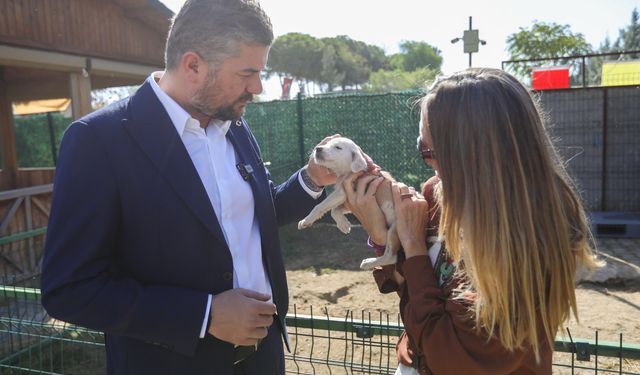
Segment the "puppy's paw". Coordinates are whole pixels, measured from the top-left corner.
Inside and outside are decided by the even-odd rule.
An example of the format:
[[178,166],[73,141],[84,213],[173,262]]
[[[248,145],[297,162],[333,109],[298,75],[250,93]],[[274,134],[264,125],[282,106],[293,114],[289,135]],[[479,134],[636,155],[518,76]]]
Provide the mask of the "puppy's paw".
[[304,219],[300,221],[299,221],[298,225],[298,229],[300,230],[305,229],[311,226],[311,223],[305,219]]
[[351,230],[351,225],[346,219],[345,221],[341,221],[336,223],[338,228],[341,232],[345,234],[349,234]]
[[377,258],[365,258],[361,263],[360,268],[364,270],[370,270],[374,268],[375,268],[377,262]]

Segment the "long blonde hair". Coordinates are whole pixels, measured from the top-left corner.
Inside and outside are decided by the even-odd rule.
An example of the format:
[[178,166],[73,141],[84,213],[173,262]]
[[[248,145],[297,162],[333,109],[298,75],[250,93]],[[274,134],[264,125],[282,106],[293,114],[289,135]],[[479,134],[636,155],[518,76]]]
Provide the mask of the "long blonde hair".
[[440,232],[454,261],[463,261],[463,275],[477,295],[473,307],[476,328],[497,337],[507,350],[531,348],[539,361],[541,348],[546,342],[552,348],[556,333],[572,312],[576,317],[575,278],[577,265],[597,266],[591,245],[592,239],[583,207],[545,129],[538,106],[525,87],[508,73],[494,69],[470,69],[436,81],[421,103],[439,165],[439,174],[442,182],[440,198],[441,212]]

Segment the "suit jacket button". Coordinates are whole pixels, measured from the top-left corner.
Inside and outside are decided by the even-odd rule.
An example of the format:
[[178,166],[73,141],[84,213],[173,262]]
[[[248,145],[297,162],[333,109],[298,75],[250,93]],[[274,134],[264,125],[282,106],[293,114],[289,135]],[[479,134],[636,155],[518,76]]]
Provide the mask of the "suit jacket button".
[[232,280],[233,276],[232,272],[224,272],[222,276],[225,281],[229,281]]

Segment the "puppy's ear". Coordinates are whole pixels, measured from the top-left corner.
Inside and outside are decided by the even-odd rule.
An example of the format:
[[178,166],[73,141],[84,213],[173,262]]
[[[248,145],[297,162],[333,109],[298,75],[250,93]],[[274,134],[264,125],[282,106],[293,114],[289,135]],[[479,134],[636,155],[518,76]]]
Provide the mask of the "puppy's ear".
[[357,151],[352,151],[352,159],[351,168],[352,172],[354,172],[363,171],[367,169],[367,163],[364,157],[360,148],[359,147]]

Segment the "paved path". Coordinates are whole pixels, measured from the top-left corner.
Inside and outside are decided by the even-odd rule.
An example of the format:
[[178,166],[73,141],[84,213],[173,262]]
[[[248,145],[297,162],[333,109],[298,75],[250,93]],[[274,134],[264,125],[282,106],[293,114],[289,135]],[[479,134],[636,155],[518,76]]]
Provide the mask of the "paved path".
[[604,282],[614,282],[631,283],[640,282],[640,238],[599,238],[597,241],[597,247],[599,252],[600,258],[606,261],[606,265],[591,274],[580,278],[581,281]]

